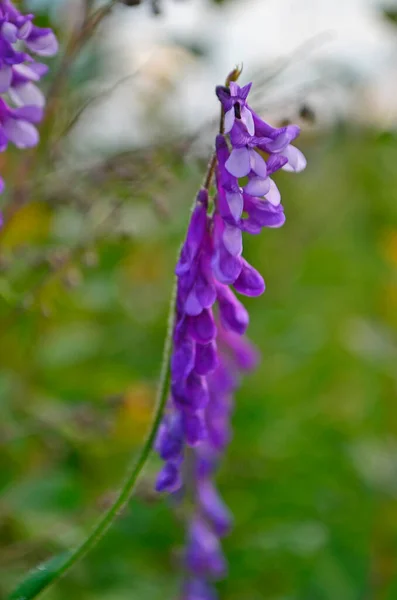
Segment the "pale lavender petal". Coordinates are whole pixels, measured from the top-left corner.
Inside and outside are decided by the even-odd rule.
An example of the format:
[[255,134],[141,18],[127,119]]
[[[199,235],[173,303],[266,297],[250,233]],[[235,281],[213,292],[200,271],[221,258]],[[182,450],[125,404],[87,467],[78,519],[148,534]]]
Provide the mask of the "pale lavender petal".
[[234,226],[226,224],[225,227],[222,238],[225,247],[231,255],[236,256],[241,256],[243,247],[242,244],[242,234],[240,229]]
[[17,33],[18,31],[16,26],[12,23],[8,22],[4,22],[1,27],[1,36],[8,42],[12,44],[13,44],[18,41],[17,40]]
[[245,147],[243,148],[233,149],[228,159],[225,164],[227,171],[236,177],[242,177],[247,176],[251,169],[250,162],[250,157],[249,150]]
[[232,81],[231,81],[229,85],[231,96],[236,97],[239,95],[240,89],[239,85],[236,82]]
[[18,148],[27,148],[35,146],[39,140],[39,136],[36,128],[30,123],[26,121],[18,119],[8,118],[3,126],[8,139],[15,144]]
[[233,126],[235,120],[235,116],[234,107],[233,107],[225,113],[224,128],[225,133],[229,133],[231,130]]
[[48,66],[42,63],[33,62],[29,64],[18,64],[13,66],[13,70],[19,75],[29,80],[33,81],[37,81],[48,72]]
[[272,204],[273,206],[277,206],[280,204],[281,200],[281,195],[275,182],[269,178],[270,184],[270,188],[269,192],[265,195],[266,200]]
[[249,157],[251,170],[259,176],[266,179],[267,173],[267,169],[266,162],[262,156],[259,153],[252,149],[249,149]]
[[249,134],[253,136],[255,132],[255,127],[253,117],[251,112],[247,107],[243,107],[241,111],[241,119],[242,121],[245,125]]
[[45,103],[45,97],[39,88],[32,83],[28,82],[27,83],[11,87],[9,90],[9,94],[14,103],[18,106],[29,105],[35,106],[44,107]]
[[235,220],[237,222],[240,218],[242,214],[243,210],[243,198],[241,192],[226,192],[226,198],[229,209],[232,216]]
[[49,32],[44,35],[36,36],[38,37],[30,38],[25,40],[26,46],[32,51],[41,56],[52,56],[57,53],[58,49],[58,43],[56,38],[53,32]]
[[246,100],[250,91],[252,86],[252,82],[249,83],[241,88],[240,87],[240,91],[239,95],[241,99]]
[[244,188],[245,192],[252,196],[262,197],[269,192],[271,185],[271,181],[269,177],[265,179],[258,177],[253,177]]
[[297,173],[302,171],[307,167],[307,162],[305,157],[302,152],[295,147],[290,144],[281,154],[288,159],[288,163],[283,166],[283,170]]
[[10,86],[12,78],[12,69],[10,66],[3,64],[1,68],[0,69],[0,93],[3,93],[7,92]]
[[18,37],[21,41],[22,40],[26,39],[30,34],[33,26],[31,21],[26,21],[20,28],[18,32]]

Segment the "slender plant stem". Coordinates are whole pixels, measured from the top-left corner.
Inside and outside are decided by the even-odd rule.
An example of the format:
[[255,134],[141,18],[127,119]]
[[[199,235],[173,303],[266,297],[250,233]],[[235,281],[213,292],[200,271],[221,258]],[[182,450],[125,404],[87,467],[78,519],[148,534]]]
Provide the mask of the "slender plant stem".
[[[125,481],[114,502],[111,506],[101,517],[96,525],[86,539],[72,551],[67,554],[67,558],[61,563],[51,579],[34,597],[39,597],[64,575],[97,544],[99,540],[103,537],[117,517],[127,504],[133,492],[138,479],[151,453],[163,415],[168,397],[171,378],[170,367],[170,360],[175,316],[177,289],[177,282],[175,278],[173,287],[168,319],[168,328],[163,350],[162,365],[156,400],[156,404],[151,427],[138,457],[128,471]],[[209,190],[216,166],[216,154],[214,154],[210,162],[206,176],[204,186]],[[224,112],[221,108],[220,124],[219,131],[223,134],[224,126]]]
[[88,537],[68,555],[67,559],[59,568],[55,575],[41,591],[38,597],[57,581],[94,547],[107,531],[128,502],[133,492],[138,479],[146,463],[152,449],[163,414],[169,392],[170,378],[170,356],[175,309],[176,287],[174,282],[168,320],[168,329],[163,351],[162,366],[156,401],[156,406],[151,426],[139,456],[130,468],[123,485],[114,503],[100,519]]

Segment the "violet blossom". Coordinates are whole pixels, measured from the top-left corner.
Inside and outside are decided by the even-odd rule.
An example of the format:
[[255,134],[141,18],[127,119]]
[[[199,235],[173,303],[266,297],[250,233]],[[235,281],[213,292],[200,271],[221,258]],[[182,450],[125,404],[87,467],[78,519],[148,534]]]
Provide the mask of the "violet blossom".
[[171,382],[168,406],[157,436],[156,449],[165,463],[157,478],[156,489],[161,492],[178,493],[178,499],[185,488],[195,502],[188,529],[184,568],[187,574],[182,593],[182,600],[216,600],[216,593],[211,582],[224,576],[227,569],[219,540],[230,531],[232,516],[216,490],[214,476],[220,460],[231,438],[230,420],[233,408],[233,397],[242,374],[254,368],[258,360],[258,353],[245,337],[249,321],[249,313],[236,295],[259,296],[266,290],[263,277],[243,256],[243,232],[257,235],[264,227],[276,228],[284,225],[285,219],[280,193],[271,176],[280,169],[299,172],[306,166],[305,157],[291,143],[299,134],[299,128],[293,125],[276,129],[264,122],[247,104],[251,83],[241,88],[233,81],[229,87],[218,87],[216,93],[222,105],[226,135],[220,133],[216,139],[216,188],[211,207],[208,189],[199,190],[187,233],[176,268],[177,292],[171,363]]
[[[45,101],[44,96],[36,84],[47,71],[47,67],[43,64],[34,60],[31,53],[41,56],[53,56],[58,51],[58,44],[55,36],[50,28],[40,28],[33,24],[34,14],[23,15],[13,4],[10,0],[0,0],[0,151],[6,150],[9,141],[19,148],[28,148],[38,144],[39,136],[35,125],[42,120]],[[0,177],[0,193],[5,185]]]

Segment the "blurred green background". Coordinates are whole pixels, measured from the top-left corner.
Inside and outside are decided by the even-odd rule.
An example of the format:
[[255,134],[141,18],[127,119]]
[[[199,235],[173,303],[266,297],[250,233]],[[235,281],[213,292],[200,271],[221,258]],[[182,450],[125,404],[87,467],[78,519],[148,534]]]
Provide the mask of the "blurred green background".
[[[288,220],[283,228],[245,239],[245,255],[265,276],[268,292],[261,298],[244,300],[251,314],[249,335],[261,351],[263,359],[257,372],[246,378],[236,397],[233,440],[218,476],[219,489],[235,516],[235,528],[224,544],[230,570],[228,579],[218,585],[222,600],[393,600],[397,599],[397,138],[395,131],[349,124],[341,119],[326,129],[308,123],[298,144],[308,157],[308,169],[297,177],[281,173],[277,178]],[[69,163],[54,141],[81,101],[80,86],[71,82],[54,125],[43,127],[40,160],[31,167],[32,155],[8,154],[1,162],[11,189],[2,204],[13,203],[17,211],[1,233],[0,314],[0,598],[6,595],[29,567],[79,542],[113,498],[132,455],[138,452],[150,420],[161,359],[175,258],[187,224],[191,201],[204,172],[206,159],[185,154],[192,141],[183,137],[113,154],[84,168]],[[158,462],[153,456],[129,506],[97,548],[48,592],[48,600],[108,600],[176,598],[178,583],[178,559],[183,541],[183,515],[152,490]],[[29,186],[29,202],[18,202],[13,191]],[[19,178],[22,159],[27,162],[28,181]]]

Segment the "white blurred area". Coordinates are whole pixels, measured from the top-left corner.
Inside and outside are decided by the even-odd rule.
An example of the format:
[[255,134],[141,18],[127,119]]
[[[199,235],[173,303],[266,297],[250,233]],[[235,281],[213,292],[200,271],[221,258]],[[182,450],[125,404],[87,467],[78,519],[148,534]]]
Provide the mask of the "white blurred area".
[[[131,147],[172,135],[195,132],[216,117],[218,109],[214,89],[236,64],[244,63],[243,82],[253,80],[257,90],[251,103],[271,120],[294,118],[303,102],[314,109],[320,128],[342,118],[369,122],[386,128],[397,123],[397,28],[382,18],[380,9],[386,5],[377,0],[235,0],[230,0],[219,6],[207,0],[163,0],[163,14],[157,18],[152,15],[147,5],[131,8],[118,6],[101,31],[106,59],[106,77],[92,93],[100,98],[86,110],[75,133],[74,139],[80,150],[89,151],[102,146]],[[188,48],[201,48],[204,56],[198,56]]]

